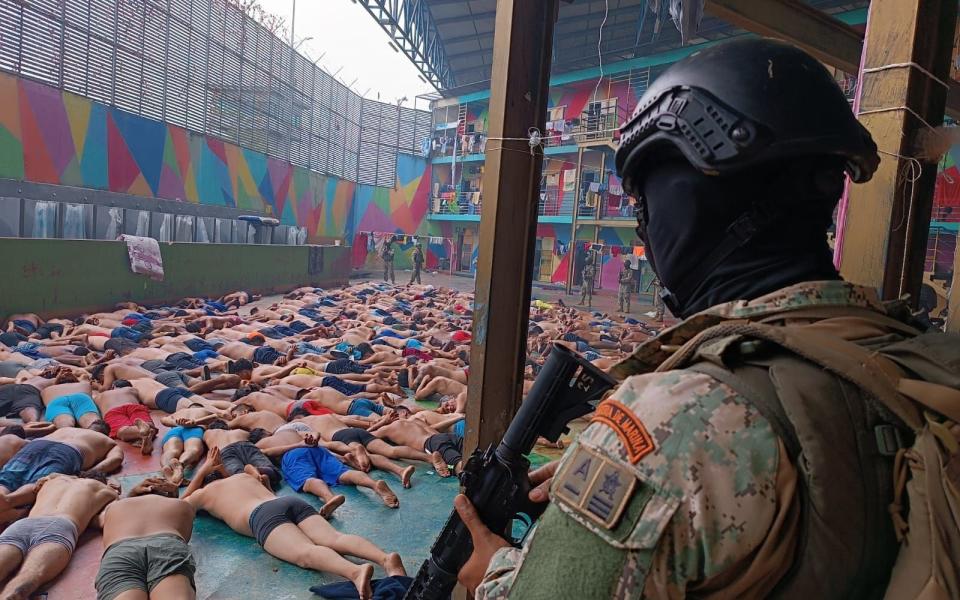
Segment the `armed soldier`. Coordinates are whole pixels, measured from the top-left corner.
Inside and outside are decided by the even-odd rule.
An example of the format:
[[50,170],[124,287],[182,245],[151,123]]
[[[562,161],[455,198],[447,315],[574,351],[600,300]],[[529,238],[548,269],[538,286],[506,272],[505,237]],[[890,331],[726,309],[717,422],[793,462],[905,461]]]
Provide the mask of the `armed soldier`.
[[592,306],[592,302],[595,274],[595,268],[594,264],[597,257],[592,249],[587,251],[582,272],[581,294],[580,305]]
[[418,283],[416,284],[421,284],[421,272],[424,261],[424,255],[419,241],[415,241],[411,257],[413,266],[413,272],[410,279],[409,284]]
[[[474,554],[460,572],[460,581],[480,598],[670,598],[695,597],[878,598],[884,594],[898,552],[918,551],[928,540],[958,539],[954,521],[932,534],[922,519],[944,509],[915,499],[907,531],[902,494],[906,466],[899,459],[896,494],[893,475],[894,457],[909,451],[903,441],[929,431],[918,408],[923,394],[900,395],[897,380],[956,394],[956,382],[931,381],[934,353],[944,365],[958,363],[960,342],[943,334],[921,334],[879,299],[873,289],[844,282],[834,268],[825,235],[847,174],[855,184],[869,180],[880,163],[875,143],[856,119],[831,75],[817,60],[790,45],[760,38],[721,43],[676,63],[651,84],[623,131],[615,162],[625,190],[638,199],[638,232],[672,313],[687,320],[646,342],[610,372],[623,381],[560,461],[535,479],[554,479],[531,492],[530,500],[551,502],[522,550],[509,547],[483,524],[464,495],[454,501],[474,540]],[[956,556],[955,549],[917,560],[904,580],[896,570],[886,597],[919,597],[932,586],[941,597],[956,597]],[[907,344],[913,351],[883,363],[860,345]],[[926,485],[940,485],[945,474],[927,459]],[[927,367],[904,370],[907,355]],[[957,433],[943,433],[943,444],[957,446]],[[941,411],[931,418],[939,425],[953,426]],[[897,545],[902,535],[919,536],[913,544]]]
[[394,268],[394,263],[395,251],[393,247],[394,240],[392,237],[385,241],[381,254],[384,265],[384,281],[387,282],[396,283]]
[[618,291],[618,310],[622,313],[630,313],[630,306],[631,296],[635,283],[634,272],[629,259],[624,259],[623,268],[620,273],[618,279],[619,286]]

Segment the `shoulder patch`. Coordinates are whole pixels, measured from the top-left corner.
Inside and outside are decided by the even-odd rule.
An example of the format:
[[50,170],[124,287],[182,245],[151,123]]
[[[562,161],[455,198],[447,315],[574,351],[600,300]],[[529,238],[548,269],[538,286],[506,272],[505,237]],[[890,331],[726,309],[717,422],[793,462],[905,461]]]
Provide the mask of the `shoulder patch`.
[[613,429],[624,446],[631,464],[635,464],[645,456],[654,450],[656,446],[652,437],[646,429],[641,420],[628,408],[616,400],[608,399],[599,404],[590,422],[601,423]]
[[553,484],[553,494],[557,499],[604,528],[611,529],[615,527],[634,492],[638,480],[628,468],[602,456],[581,445],[577,449],[574,455],[564,465]]

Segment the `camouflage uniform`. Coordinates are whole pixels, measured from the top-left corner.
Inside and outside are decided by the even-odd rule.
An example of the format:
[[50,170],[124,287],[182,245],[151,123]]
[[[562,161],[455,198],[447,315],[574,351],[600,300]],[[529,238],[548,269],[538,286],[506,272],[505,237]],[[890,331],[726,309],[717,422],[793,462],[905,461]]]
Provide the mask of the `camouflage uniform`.
[[593,259],[590,255],[588,257],[582,272],[581,293],[580,304],[583,305],[592,306],[592,299],[594,286],[595,270]]
[[394,257],[395,253],[392,244],[387,244],[384,248],[382,255],[382,257],[384,264],[384,281],[389,282],[396,283],[394,268]]
[[757,318],[814,307],[884,309],[872,290],[839,281],[800,283],[758,299],[724,304],[695,315],[647,342],[610,372],[625,381],[598,409],[589,425],[563,457],[550,490],[551,503],[523,549],[505,548],[496,553],[477,592],[478,600],[560,598],[681,598],[687,596],[766,597],[793,562],[800,517],[797,472],[771,425],[754,406],[732,389],[709,376],[689,370],[653,372],[672,352],[699,332],[728,319]]
[[665,308],[663,298],[662,300],[661,293],[662,285],[658,278],[656,278],[652,281],[653,291],[653,304],[655,311],[655,318],[659,321],[663,322]]
[[421,247],[418,245],[414,247],[412,254],[413,271],[409,283],[413,284],[415,280],[417,284],[421,284],[421,271],[424,260],[424,255]]
[[630,312],[630,307],[631,295],[633,290],[634,282],[634,271],[630,266],[625,264],[623,269],[620,273],[618,281],[619,285],[618,292],[618,306],[620,312]]

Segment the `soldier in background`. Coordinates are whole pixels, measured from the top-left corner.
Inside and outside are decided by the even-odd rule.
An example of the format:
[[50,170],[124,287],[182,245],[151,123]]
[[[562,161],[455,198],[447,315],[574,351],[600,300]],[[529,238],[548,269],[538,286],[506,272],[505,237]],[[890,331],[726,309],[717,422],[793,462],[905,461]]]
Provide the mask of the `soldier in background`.
[[655,312],[655,319],[662,323],[664,319],[664,313],[665,309],[663,300],[661,294],[663,288],[658,276],[655,275],[648,286],[648,290],[652,287],[653,304]]
[[587,251],[582,272],[582,278],[580,304],[592,307],[592,302],[595,274],[595,265],[596,255],[592,249]]
[[384,281],[396,283],[394,268],[394,263],[395,251],[393,247],[394,238],[390,237],[385,243],[381,255],[381,257],[384,263]]
[[409,284],[418,283],[416,284],[421,284],[421,272],[424,261],[424,254],[420,243],[418,240],[414,242],[414,247],[411,255],[413,267],[413,272],[410,279]]
[[630,307],[631,295],[635,284],[634,271],[631,267],[630,259],[624,259],[623,268],[619,275],[618,281],[619,285],[618,292],[618,310],[622,313],[630,313]]

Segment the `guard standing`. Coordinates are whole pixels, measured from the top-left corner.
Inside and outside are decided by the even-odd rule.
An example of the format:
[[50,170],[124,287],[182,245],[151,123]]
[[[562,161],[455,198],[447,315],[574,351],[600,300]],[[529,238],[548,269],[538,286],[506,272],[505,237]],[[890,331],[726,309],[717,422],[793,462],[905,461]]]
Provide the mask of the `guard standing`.
[[381,257],[384,263],[384,281],[389,282],[396,283],[394,268],[394,262],[395,252],[393,246],[394,239],[392,237],[385,242],[381,255]]
[[581,293],[580,304],[592,307],[592,301],[595,273],[595,254],[593,250],[588,250],[586,256],[582,274]]
[[424,261],[424,255],[419,241],[415,241],[412,253],[413,272],[410,279],[410,284],[416,283],[421,285],[421,272]]
[[631,267],[630,259],[624,259],[623,268],[619,275],[618,281],[619,285],[618,294],[618,308],[621,313],[630,313],[630,307],[631,295],[635,284],[634,271]]

